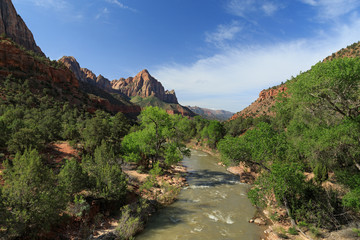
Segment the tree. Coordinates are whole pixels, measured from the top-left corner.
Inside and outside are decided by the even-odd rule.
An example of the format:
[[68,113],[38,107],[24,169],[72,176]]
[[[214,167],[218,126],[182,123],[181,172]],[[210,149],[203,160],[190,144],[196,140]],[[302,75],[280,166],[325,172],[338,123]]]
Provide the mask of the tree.
[[359,121],[358,117],[360,113],[360,100],[358,96],[359,92],[360,66],[360,58],[338,58],[331,61],[321,62],[312,67],[310,71],[299,76],[297,80],[292,83],[291,91],[292,97],[310,105],[312,110],[330,111],[351,119],[355,121]]
[[124,157],[125,160],[139,163],[147,169],[151,161],[151,169],[157,161],[164,159],[166,164],[169,165],[173,164],[181,160],[183,155],[188,155],[189,151],[182,142],[185,139],[186,133],[184,132],[186,128],[179,116],[170,116],[166,111],[156,107],[148,107],[140,114],[139,118],[141,122],[139,131],[133,132],[123,138],[122,146],[125,153]]
[[207,139],[207,142],[210,148],[216,148],[217,143],[223,138],[225,134],[225,130],[223,126],[219,121],[213,120],[212,120],[208,126],[203,129],[202,133],[202,137]]
[[276,159],[280,160],[284,159],[287,148],[286,140],[283,132],[277,132],[273,130],[270,124],[264,123],[259,123],[256,128],[247,131],[243,136],[237,137],[231,137],[229,136],[219,142],[218,148],[222,157],[225,161],[229,161],[229,160],[237,162],[241,161],[251,165],[256,165],[268,171],[272,162]]
[[85,128],[81,131],[81,136],[84,141],[85,148],[90,152],[94,152],[95,148],[100,145],[103,140],[107,141],[110,135],[110,118],[109,114],[99,110],[97,110],[95,114],[95,117],[86,120]]
[[26,150],[24,149],[30,148],[37,149],[41,148],[41,140],[39,134],[39,133],[32,129],[26,128],[21,128],[21,129],[12,135],[12,136],[8,143],[8,150],[12,152],[22,152]]
[[112,149],[108,145],[104,140],[101,145],[96,148],[94,153],[94,157],[90,156],[89,155],[83,158],[82,164],[90,179],[91,187],[96,195],[104,198],[108,200],[123,200],[126,194],[127,188],[127,182],[125,176],[122,172],[119,162],[118,162]]
[[111,124],[110,131],[110,140],[109,140],[116,154],[120,154],[121,152],[121,142],[125,135],[127,135],[130,129],[130,124],[128,120],[123,113],[119,112],[114,116],[110,118],[110,126]]
[[56,179],[52,171],[43,164],[40,156],[36,150],[25,150],[24,154],[17,153],[13,161],[5,161],[4,186],[2,190],[4,204],[11,217],[7,219],[8,230],[10,234],[31,236],[35,236],[39,232],[49,230],[50,225],[57,221],[59,214],[64,208],[65,203],[64,199],[64,195],[56,185]]
[[82,190],[87,186],[88,182],[88,177],[87,175],[82,168],[81,164],[77,162],[76,158],[71,160],[66,160],[65,164],[62,167],[58,175],[59,184],[64,190],[68,195],[72,195]]

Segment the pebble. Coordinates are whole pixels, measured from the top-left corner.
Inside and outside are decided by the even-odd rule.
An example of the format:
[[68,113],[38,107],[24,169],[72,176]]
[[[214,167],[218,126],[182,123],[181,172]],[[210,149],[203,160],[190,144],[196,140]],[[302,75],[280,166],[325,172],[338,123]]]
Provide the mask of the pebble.
[[265,221],[260,218],[256,218],[254,221],[255,224],[262,225],[266,225]]

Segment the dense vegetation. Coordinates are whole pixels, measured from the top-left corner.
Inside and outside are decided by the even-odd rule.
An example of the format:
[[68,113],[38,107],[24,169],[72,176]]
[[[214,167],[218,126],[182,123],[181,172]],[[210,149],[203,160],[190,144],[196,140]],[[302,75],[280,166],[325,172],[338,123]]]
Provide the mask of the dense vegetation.
[[[90,208],[89,199],[101,199],[123,211],[120,223],[119,235],[127,238],[143,227],[144,201],[137,207],[123,206],[128,190],[127,180],[121,167],[124,162],[136,163],[139,171],[150,172],[150,180],[142,188],[150,187],[157,175],[190,153],[184,144],[191,140],[218,149],[226,165],[243,162],[258,169],[260,175],[249,195],[254,204],[260,206],[276,204],[285,208],[293,224],[302,224],[311,228],[318,227],[336,229],[357,217],[360,210],[360,164],[358,160],[360,153],[360,105],[359,94],[360,58],[344,58],[316,64],[312,69],[287,82],[288,91],[279,96],[273,110],[275,117],[241,118],[224,123],[204,119],[198,116],[191,119],[169,114],[157,107],[148,107],[140,115],[137,122],[129,120],[121,113],[114,115],[98,110],[92,115],[79,106],[75,106],[57,98],[57,90],[50,85],[39,88],[39,83],[31,79],[15,79],[10,75],[0,82],[0,162],[3,168],[1,177],[0,192],[0,233],[12,237],[27,236],[31,238],[47,231],[66,216],[85,216]],[[49,146],[56,141],[66,141],[79,151],[79,159],[66,159],[57,166],[47,154]],[[324,187],[323,183],[329,180],[340,188]],[[307,178],[304,172],[314,173],[314,178]]]
[[[213,148],[223,135],[223,126],[217,122],[204,120],[198,117],[192,120],[176,115],[169,115],[163,110],[156,107],[149,107],[143,111],[136,122],[128,119],[121,113],[114,115],[98,110],[94,114],[90,114],[81,107],[70,104],[57,98],[57,90],[50,85],[39,87],[39,82],[32,79],[16,79],[10,75],[0,82],[0,147],[1,151],[0,160],[3,169],[0,178],[0,206],[1,210],[0,221],[0,233],[10,237],[27,236],[31,238],[47,231],[66,216],[72,217],[85,217],[90,208],[91,199],[102,199],[118,209],[124,204],[127,193],[127,180],[120,165],[124,162],[135,162],[141,171],[149,171],[153,177],[161,173],[161,168],[166,168],[180,161],[189,151],[183,143],[194,137],[205,138]],[[65,159],[59,163],[52,160],[50,146],[58,141],[66,141],[79,151],[79,159]],[[133,212],[136,217],[130,216],[139,222],[138,212],[142,209]],[[126,207],[125,215],[130,213]]]
[[[232,136],[228,136],[219,142],[218,147],[224,163],[237,163],[241,161],[258,168],[261,173],[249,195],[254,204],[263,206],[274,200],[279,205],[285,208],[293,224],[300,223],[308,226],[335,229],[352,220],[358,215],[360,208],[360,166],[358,160],[360,152],[360,104],[359,96],[360,58],[344,58],[326,62],[321,62],[312,67],[308,72],[303,73],[287,82],[288,91],[279,96],[274,110],[277,116],[261,121],[248,123],[248,119],[239,120],[251,127],[247,130],[235,130],[230,122],[230,132]],[[337,189],[328,187],[321,184],[327,180],[341,187]],[[303,172],[314,173],[314,178],[307,179]]]

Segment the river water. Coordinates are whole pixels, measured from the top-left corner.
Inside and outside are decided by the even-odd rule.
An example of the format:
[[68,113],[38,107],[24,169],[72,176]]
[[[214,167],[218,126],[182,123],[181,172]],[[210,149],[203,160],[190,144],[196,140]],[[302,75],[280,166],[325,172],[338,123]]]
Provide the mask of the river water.
[[184,188],[180,193],[176,202],[171,205],[160,210],[151,217],[144,231],[136,237],[136,240],[198,240],[204,239],[209,240],[233,240],[238,239],[247,240],[260,239],[261,235],[261,229],[254,224],[248,223],[249,219],[254,216],[255,210],[248,199],[246,193],[250,186],[239,182],[239,177],[229,173],[221,166],[217,166],[217,159],[206,153],[192,149],[192,157],[183,159],[183,164],[187,167],[189,173],[187,177],[189,187]]

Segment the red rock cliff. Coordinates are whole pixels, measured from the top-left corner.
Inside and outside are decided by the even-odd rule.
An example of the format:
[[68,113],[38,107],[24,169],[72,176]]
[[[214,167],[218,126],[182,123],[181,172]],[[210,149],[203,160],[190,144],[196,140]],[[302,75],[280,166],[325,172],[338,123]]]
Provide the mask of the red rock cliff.
[[230,119],[230,121],[235,119],[239,117],[258,117],[262,115],[273,115],[273,112],[270,111],[271,107],[275,104],[275,99],[278,94],[286,91],[287,89],[286,85],[284,84],[270,89],[264,90],[261,91],[257,100],[247,107],[241,111],[233,115]]
[[4,34],[8,37],[10,37],[13,41],[29,50],[31,50],[40,55],[45,56],[41,49],[37,46],[35,41],[33,35],[26,25],[22,19],[17,13],[11,1],[12,0],[0,0],[0,34]]
[[112,88],[120,91],[124,94],[130,97],[136,96],[145,97],[154,96],[167,103],[172,103],[179,104],[175,94],[174,90],[170,91],[165,91],[161,83],[151,76],[148,71],[144,69],[134,77],[130,77],[126,79],[122,78],[118,80],[114,80],[111,82]]
[[50,61],[45,58],[39,59],[25,52],[19,48],[12,42],[6,39],[0,38],[0,75],[5,76],[11,73],[16,77],[23,77],[30,76],[34,77],[39,80],[43,81],[47,81],[65,86],[76,93],[79,86],[79,82],[75,76],[72,72],[65,68],[56,68],[51,66]]

